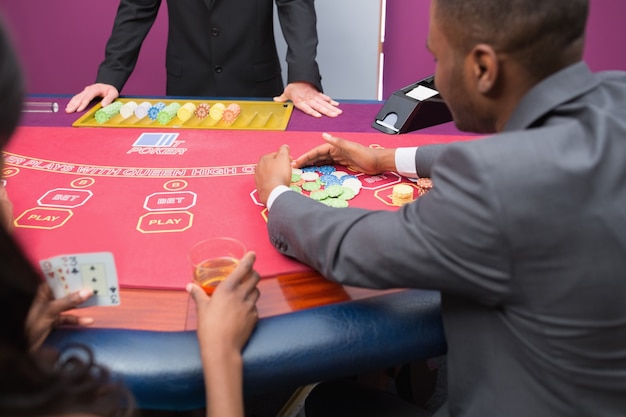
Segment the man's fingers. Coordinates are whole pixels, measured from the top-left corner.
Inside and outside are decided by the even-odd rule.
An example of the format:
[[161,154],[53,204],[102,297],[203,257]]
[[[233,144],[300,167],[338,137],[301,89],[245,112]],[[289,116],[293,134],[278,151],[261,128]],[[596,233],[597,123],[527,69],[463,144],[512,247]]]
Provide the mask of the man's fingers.
[[288,99],[288,97],[284,94],[279,95],[281,96],[277,96],[272,99],[276,102],[280,102],[282,103],[287,101]]
[[318,118],[322,117],[322,114],[316,110],[306,101],[303,100],[296,103],[295,104],[296,107],[306,114],[310,115],[314,117]]
[[281,145],[277,153],[277,156],[284,157],[289,157],[290,153],[290,150],[289,145],[285,144]]

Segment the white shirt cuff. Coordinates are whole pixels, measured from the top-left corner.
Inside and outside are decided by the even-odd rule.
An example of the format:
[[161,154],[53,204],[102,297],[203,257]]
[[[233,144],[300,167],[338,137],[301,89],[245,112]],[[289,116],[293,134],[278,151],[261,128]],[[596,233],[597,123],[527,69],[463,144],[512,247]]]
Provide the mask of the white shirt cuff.
[[290,188],[284,185],[279,185],[273,189],[268,198],[266,205],[269,211],[270,210],[273,203],[278,196],[287,191],[291,191]]
[[395,154],[395,163],[397,172],[401,175],[407,177],[413,178],[417,178],[417,172],[415,160],[416,153],[417,147],[406,147],[404,148],[397,148]]

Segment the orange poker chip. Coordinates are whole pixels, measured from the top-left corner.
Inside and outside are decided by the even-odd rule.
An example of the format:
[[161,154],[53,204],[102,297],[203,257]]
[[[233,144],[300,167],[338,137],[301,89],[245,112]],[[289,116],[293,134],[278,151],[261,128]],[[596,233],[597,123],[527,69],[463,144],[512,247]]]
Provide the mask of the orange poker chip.
[[239,105],[235,103],[233,103],[226,107],[222,116],[222,121],[223,119],[226,124],[231,124],[236,120],[239,115],[241,111],[241,109]]
[[209,105],[205,103],[201,103],[196,107],[195,114],[197,118],[202,119],[206,118],[209,113],[210,107],[209,109]]
[[431,190],[433,186],[433,181],[429,178],[419,178],[416,182],[416,186],[417,186],[419,190],[419,194],[422,195],[426,194],[429,190]]
[[416,185],[420,188],[427,190],[430,190],[433,186],[432,180],[429,178],[419,178],[416,183]]

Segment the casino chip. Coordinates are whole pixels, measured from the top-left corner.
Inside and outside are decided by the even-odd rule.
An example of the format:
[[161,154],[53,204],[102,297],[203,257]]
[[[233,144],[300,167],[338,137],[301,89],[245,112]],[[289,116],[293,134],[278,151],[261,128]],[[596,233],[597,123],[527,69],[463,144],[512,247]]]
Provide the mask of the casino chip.
[[196,108],[195,112],[195,116],[199,119],[203,119],[207,117],[209,113],[210,108],[208,104],[206,103],[200,103]]
[[320,182],[316,181],[309,181],[302,184],[302,186],[303,190],[310,191],[315,191],[321,189],[322,185]]
[[140,120],[148,116],[148,111],[152,106],[151,102],[144,101],[135,108],[134,113],[135,117]]
[[[190,119],[196,112],[196,106],[195,104],[191,102],[186,102],[177,112],[177,117],[184,123]],[[208,110],[207,108],[207,112],[208,114]]]
[[392,202],[394,205],[401,206],[405,204],[409,203],[414,200],[413,197],[413,188],[410,184],[401,183],[394,186],[392,190]]
[[115,101],[108,105],[97,110],[94,115],[96,122],[102,124],[106,122],[119,113],[120,110],[123,105],[122,101]]
[[158,102],[148,109],[148,117],[152,120],[157,120],[159,112],[162,110],[166,107],[165,103],[161,102]]
[[432,189],[433,185],[433,181],[429,178],[424,178],[426,177],[422,178],[420,178],[416,180],[416,185],[418,188],[420,196],[425,194]]
[[210,118],[216,121],[218,121],[222,119],[226,106],[222,103],[216,103],[210,108],[209,113]]
[[230,103],[224,110],[222,118],[226,124],[230,125],[231,124],[238,118],[241,112],[241,110],[240,106],[236,103]]
[[181,107],[180,103],[174,102],[165,107],[158,113],[157,118],[158,122],[162,125],[166,125],[176,116],[178,111]]
[[129,101],[122,105],[120,109],[120,114],[123,119],[127,119],[130,117],[134,115],[135,110],[138,106],[138,104],[134,101]]
[[317,172],[313,171],[303,171],[301,175],[302,179],[306,181],[315,181],[319,179],[321,177],[320,176]]
[[348,201],[354,198],[360,191],[362,184],[358,178],[343,171],[336,171],[335,167],[331,166],[310,166],[299,169],[292,169],[292,179],[290,187],[294,190],[306,195],[310,198],[332,207],[339,208],[348,207]]

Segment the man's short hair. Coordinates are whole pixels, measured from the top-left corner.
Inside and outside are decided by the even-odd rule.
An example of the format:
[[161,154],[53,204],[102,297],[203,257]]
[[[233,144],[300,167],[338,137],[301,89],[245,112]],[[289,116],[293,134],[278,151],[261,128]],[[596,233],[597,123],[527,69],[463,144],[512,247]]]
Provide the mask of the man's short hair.
[[490,45],[498,52],[514,56],[534,76],[542,78],[559,69],[572,59],[571,53],[582,53],[586,24],[589,11],[589,0],[435,0],[437,7],[437,14],[435,18],[444,29],[449,42],[462,53],[467,53],[477,44],[482,43]]

